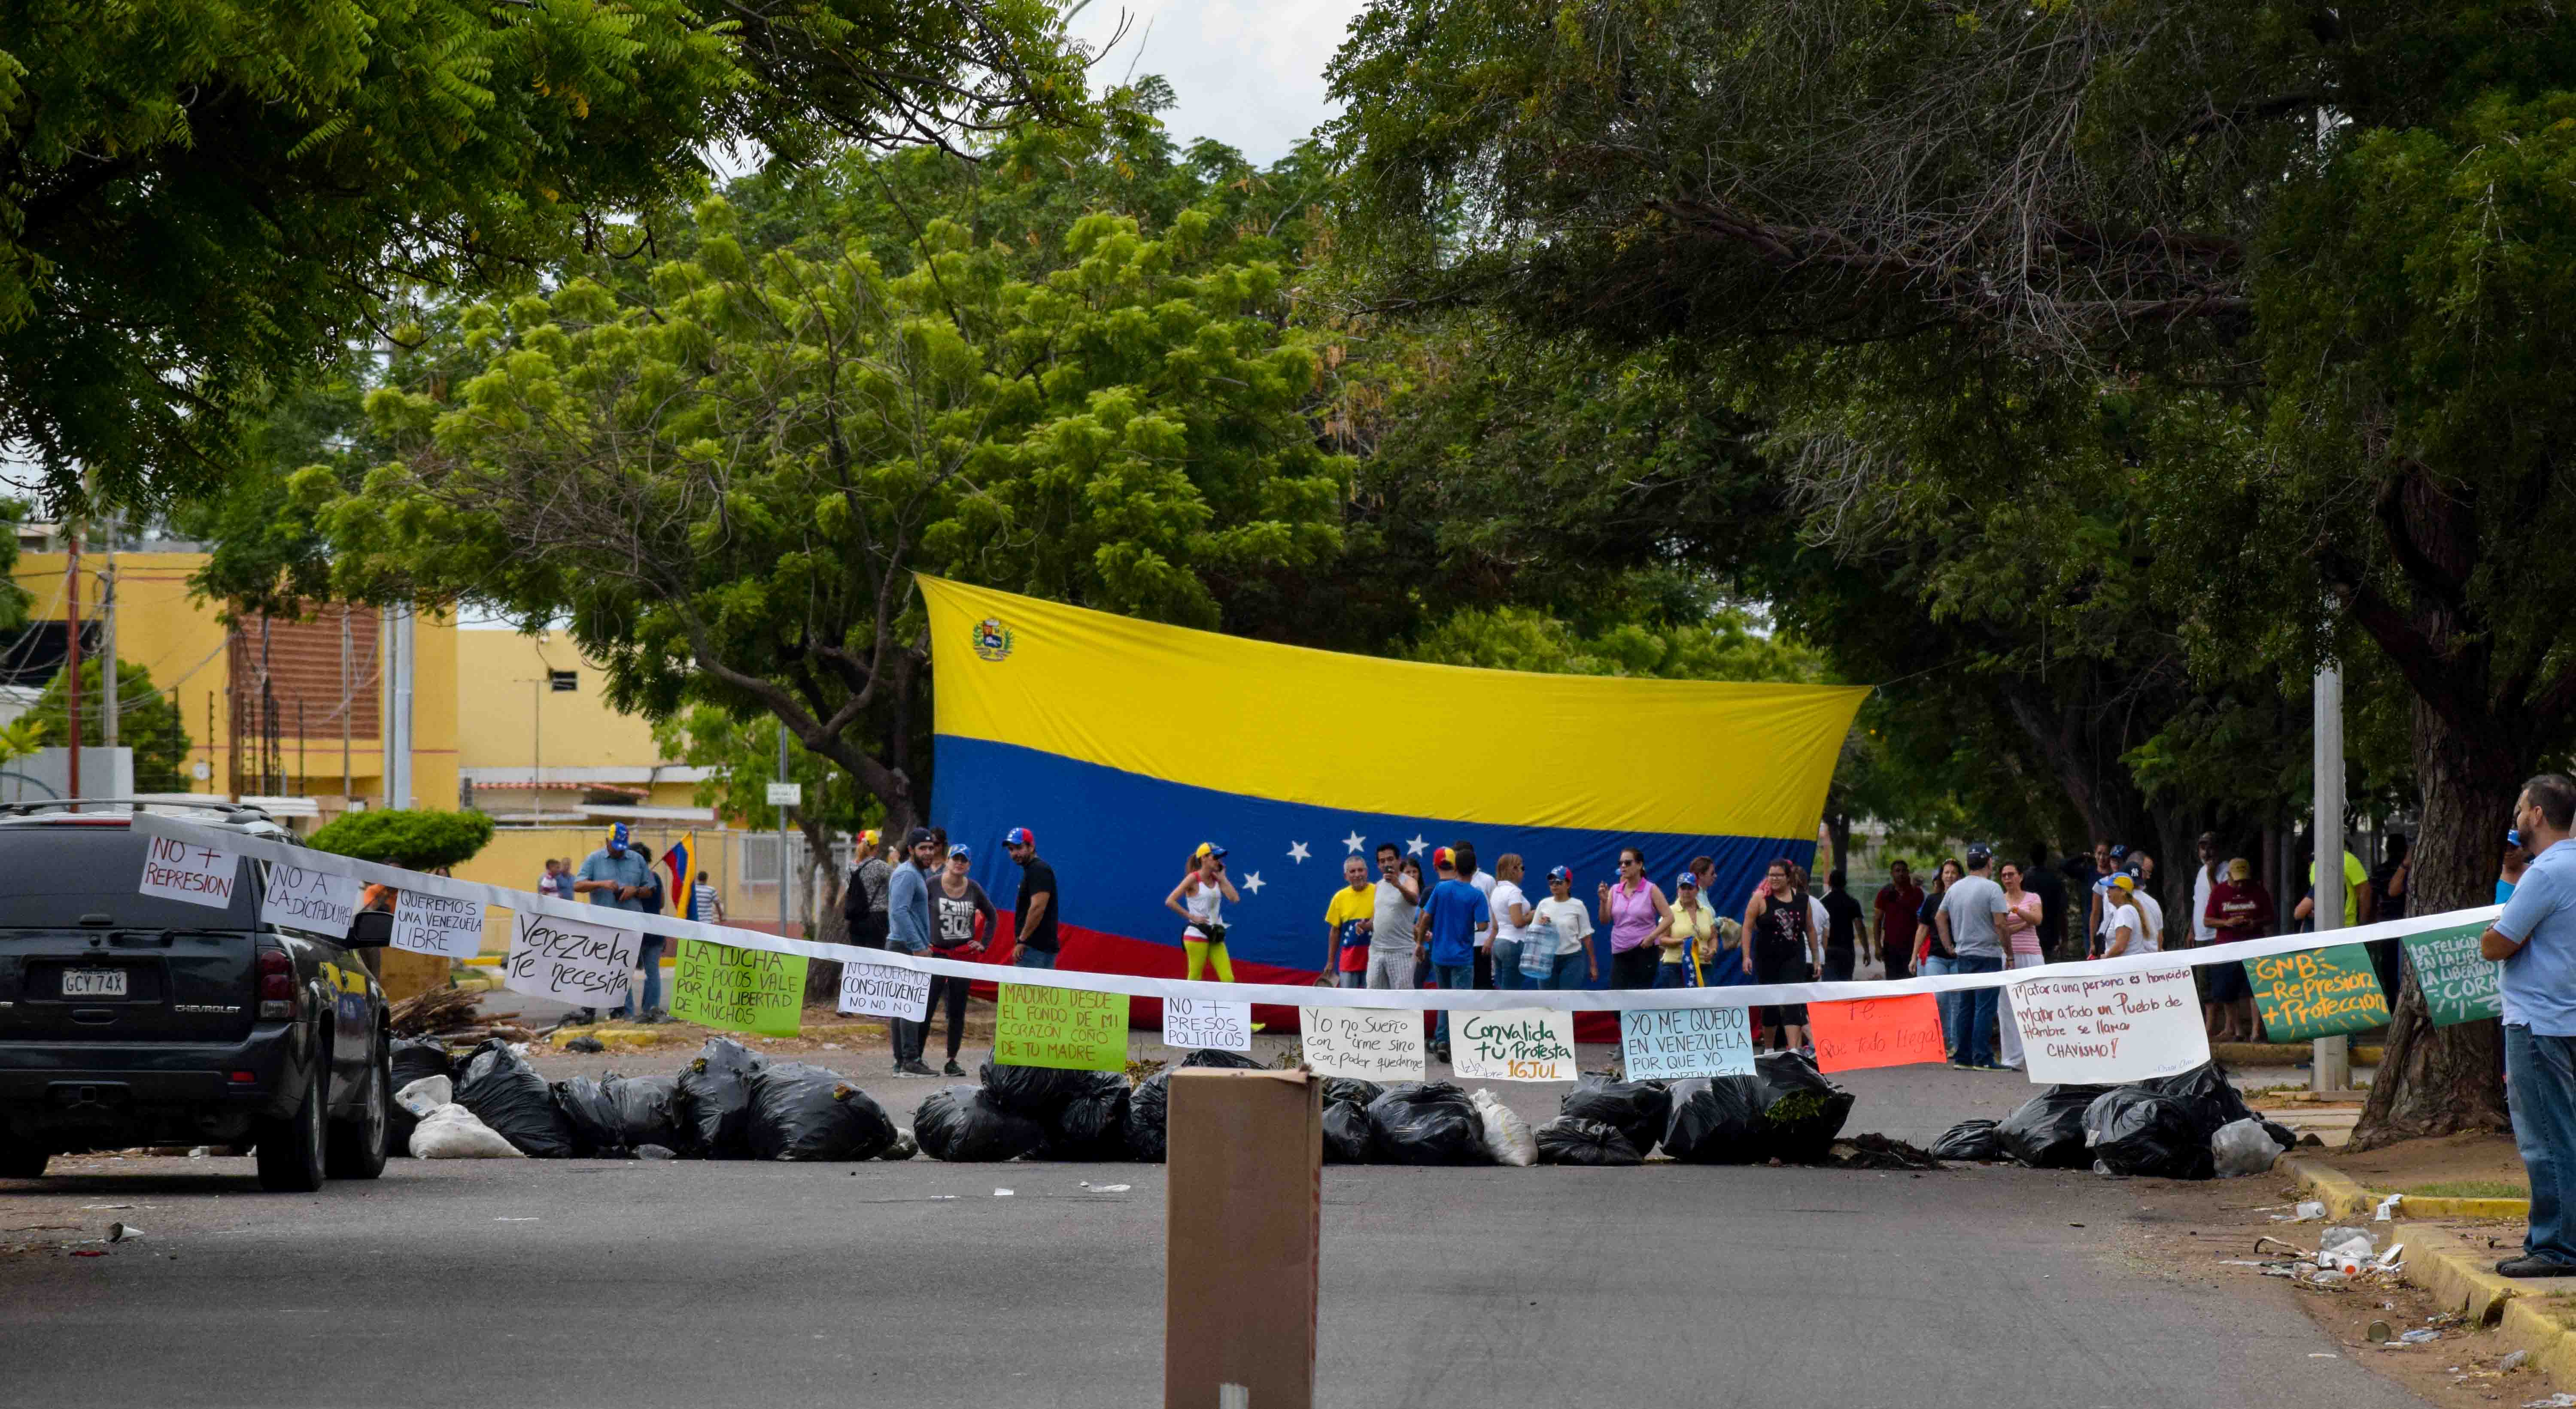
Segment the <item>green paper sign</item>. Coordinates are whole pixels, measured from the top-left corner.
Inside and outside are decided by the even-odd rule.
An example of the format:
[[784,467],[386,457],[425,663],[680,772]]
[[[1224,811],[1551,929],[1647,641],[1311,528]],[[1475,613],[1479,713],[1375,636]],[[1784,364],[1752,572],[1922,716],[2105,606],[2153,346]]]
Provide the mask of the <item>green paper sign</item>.
[[2385,1025],[2389,1017],[2387,1002],[2365,946],[2353,944],[2243,960],[2267,1037],[2273,1041],[2301,1041],[2371,1029]]
[[799,1032],[808,965],[804,956],[730,946],[708,941],[682,939],[674,971],[670,1010],[673,1017],[711,1027],[771,1036],[794,1036]]
[[1006,982],[1000,984],[993,1060],[996,1064],[1079,1070],[1124,1071],[1126,1060],[1129,1001],[1126,995]]
[[2500,964],[2482,957],[2478,942],[2487,925],[2478,923],[2406,937],[2405,950],[2435,1026],[2501,1017]]

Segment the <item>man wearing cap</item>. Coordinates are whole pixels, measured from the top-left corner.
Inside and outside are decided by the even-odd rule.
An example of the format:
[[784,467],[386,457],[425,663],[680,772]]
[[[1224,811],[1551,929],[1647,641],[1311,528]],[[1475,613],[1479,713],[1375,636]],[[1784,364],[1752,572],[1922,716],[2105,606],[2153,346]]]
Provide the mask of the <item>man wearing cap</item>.
[[[1481,890],[1458,875],[1455,852],[1446,846],[1433,852],[1438,882],[1423,902],[1416,924],[1417,954],[1431,962],[1431,986],[1449,991],[1473,988],[1475,939],[1479,927],[1491,924],[1490,906]],[[1433,1055],[1449,1061],[1449,1013],[1443,1008],[1434,1022]]]
[[[1993,855],[1985,844],[1973,844],[1966,853],[1966,874],[1946,891],[1936,918],[1937,929],[1953,957],[1952,973],[1976,974],[2000,972],[2004,966],[2005,948],[2000,924],[2008,908],[2001,888],[1990,877]],[[1986,986],[1957,992],[1953,996],[1958,1023],[1955,1037],[1959,1050],[1951,1054],[1951,1065],[1978,1070],[2008,1070],[1996,1062],[1989,1035],[1997,1018],[1998,988]]]
[[2567,839],[2576,822],[2576,782],[2558,773],[2530,778],[2516,802],[2513,824],[2533,858],[2495,922],[2480,935],[2482,956],[2499,962],[2507,1096],[2517,1146],[2526,1166],[2531,1196],[2523,1255],[2497,1263],[2496,1271],[2509,1277],[2576,1277],[2576,1230],[2567,1225],[2569,1200],[2576,1195],[2576,849]]
[[[614,824],[604,845],[587,856],[581,864],[570,890],[593,905],[639,912],[647,910],[645,895],[656,883],[649,863],[630,846],[627,824]],[[586,1024],[596,1021],[596,1008],[581,1008],[578,1020]]]
[[[2220,944],[2265,937],[2272,927],[2275,914],[2273,898],[2253,877],[2252,864],[2239,856],[2225,863],[2225,877],[2212,890],[2202,918]],[[2205,1000],[2209,1034],[2213,1042],[2259,1041],[2259,1021],[2242,961],[2199,966],[2207,981]]]
[[[938,863],[938,844],[930,830],[915,826],[906,836],[906,856],[894,868],[888,887],[888,948],[918,955],[929,951],[932,932],[928,874]],[[928,1076],[934,1073],[920,1060],[928,1025],[926,1019],[918,1022],[897,1018],[887,1019],[894,1050],[895,1074],[905,1076]]]
[[1005,851],[1022,872],[1015,908],[1016,947],[1012,962],[1019,966],[1040,969],[1054,969],[1060,948],[1058,928],[1057,879],[1052,867],[1036,854],[1033,830],[1017,826],[1004,835]]

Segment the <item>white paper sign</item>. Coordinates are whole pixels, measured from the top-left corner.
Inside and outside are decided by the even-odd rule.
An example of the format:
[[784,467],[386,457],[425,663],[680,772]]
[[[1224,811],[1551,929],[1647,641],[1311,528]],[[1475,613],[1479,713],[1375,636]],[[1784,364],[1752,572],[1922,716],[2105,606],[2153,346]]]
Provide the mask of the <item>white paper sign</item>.
[[2009,985],[2012,1012],[2023,1040],[2030,1081],[2040,1084],[2070,1083],[2117,1084],[2182,1073],[2210,1061],[2210,1051],[2192,976],[2188,967],[2103,976],[2035,979]]
[[1427,1071],[1423,1015],[1415,1011],[1300,1007],[1300,1023],[1304,1060],[1317,1075],[1351,1077],[1380,1082],[1424,1080]]
[[504,965],[504,986],[514,992],[576,1003],[585,1007],[604,1007],[622,1003],[631,988],[640,953],[641,932],[523,912],[516,915],[513,943]]
[[274,861],[269,866],[261,913],[262,921],[282,927],[296,928],[345,939],[362,892],[361,883],[354,878]]
[[1738,1006],[1694,1009],[1633,1010],[1621,1012],[1623,1067],[1628,1081],[1755,1074],[1749,1009]]
[[1164,1044],[1176,1048],[1247,1052],[1251,1049],[1252,1021],[1250,1004],[1176,998],[1163,999]]
[[838,1007],[841,1013],[903,1019],[910,1021],[927,1021],[931,975],[896,966],[844,961]]
[[159,836],[151,836],[138,893],[219,909],[230,908],[238,876],[238,856],[233,852]]
[[480,952],[484,921],[482,904],[477,901],[402,890],[395,910],[390,942],[393,948],[468,960]]
[[1452,1013],[1454,1070],[1461,1080],[1572,1082],[1578,1075],[1571,1011],[1530,1009]]

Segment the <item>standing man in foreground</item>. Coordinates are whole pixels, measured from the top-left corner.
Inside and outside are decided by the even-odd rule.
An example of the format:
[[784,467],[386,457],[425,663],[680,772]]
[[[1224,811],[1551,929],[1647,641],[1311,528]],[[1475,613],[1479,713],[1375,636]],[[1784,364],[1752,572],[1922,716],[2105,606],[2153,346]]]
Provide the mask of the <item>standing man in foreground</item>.
[[1354,853],[1344,858],[1344,885],[1331,896],[1324,919],[1327,933],[1327,946],[1319,974],[1318,984],[1358,989],[1365,986],[1375,902],[1366,860]]
[[1370,930],[1371,943],[1364,987],[1372,989],[1398,990],[1416,987],[1416,923],[1422,895],[1417,879],[1403,871],[1403,850],[1394,842],[1381,842],[1374,848],[1381,874],[1371,893],[1374,901]]
[[[1483,892],[1459,875],[1454,849],[1442,846],[1433,853],[1438,882],[1422,904],[1416,923],[1417,957],[1429,960],[1433,988],[1448,990],[1472,989],[1474,980],[1475,938],[1480,929],[1491,926],[1491,910]],[[1449,1062],[1449,1013],[1439,1009],[1433,1037],[1433,1056]]]
[[[658,890],[649,862],[630,846],[628,828],[623,822],[614,824],[606,842],[584,859],[571,886],[572,893],[582,896],[592,905],[637,912],[647,911],[647,892]],[[584,1025],[597,1022],[596,1008],[584,1007],[577,1018]]]
[[2514,824],[2533,859],[2494,924],[2480,936],[2483,957],[2499,961],[2508,1102],[2517,1145],[2530,1181],[2531,1205],[2523,1254],[2497,1263],[2499,1274],[2526,1278],[2576,1276],[2576,1232],[2566,1225],[2571,1181],[2576,1181],[2576,850],[2566,840],[2576,823],[2576,781],[2554,772],[2530,779],[2515,804]]
[[1013,963],[1023,968],[1054,969],[1059,951],[1057,874],[1035,851],[1033,830],[1017,826],[1005,834],[1005,851],[1023,873],[1014,909],[1016,940]]
[[[907,834],[905,856],[894,868],[888,887],[888,948],[916,955],[928,953],[933,932],[927,875],[938,863],[939,845],[930,830],[916,826]],[[895,1075],[928,1076],[933,1074],[920,1059],[927,1028],[927,1018],[919,1022],[896,1018],[887,1019],[893,1050]]]
[[[1947,890],[1935,920],[1943,941],[1953,954],[1953,973],[1988,973],[2002,971],[2005,956],[2001,922],[2008,908],[2001,888],[1988,876],[1994,860],[1988,846],[1975,844],[1966,853],[1967,874]],[[1998,1064],[1988,1036],[1996,1021],[1999,989],[1988,985],[1951,995],[1958,1004],[1957,1051],[1952,1054],[1952,1065],[1979,1070],[2008,1070]]]
[[1913,976],[1911,963],[1916,935],[1916,917],[1924,902],[1923,890],[1913,882],[1908,863],[1900,859],[1892,863],[1890,881],[1881,887],[1874,898],[1875,922],[1874,945],[1886,967],[1885,978],[1899,981]]

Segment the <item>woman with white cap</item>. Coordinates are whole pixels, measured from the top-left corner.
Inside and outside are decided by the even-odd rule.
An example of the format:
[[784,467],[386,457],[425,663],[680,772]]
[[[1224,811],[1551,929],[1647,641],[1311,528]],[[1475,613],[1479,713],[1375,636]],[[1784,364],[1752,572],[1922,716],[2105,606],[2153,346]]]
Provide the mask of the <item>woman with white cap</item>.
[[1204,841],[1190,858],[1190,870],[1166,899],[1166,906],[1184,919],[1183,943],[1189,980],[1199,980],[1212,961],[1218,981],[1234,982],[1230,959],[1225,947],[1225,927],[1221,920],[1222,903],[1240,901],[1240,896],[1225,873],[1226,848]]
[[1599,981],[1599,966],[1590,941],[1595,929],[1590,908],[1572,898],[1573,874],[1569,867],[1557,866],[1547,873],[1549,896],[1535,907],[1530,936],[1524,944],[1538,944],[1540,935],[1552,936],[1556,956],[1552,973],[1545,986],[1559,991],[1587,988]]

